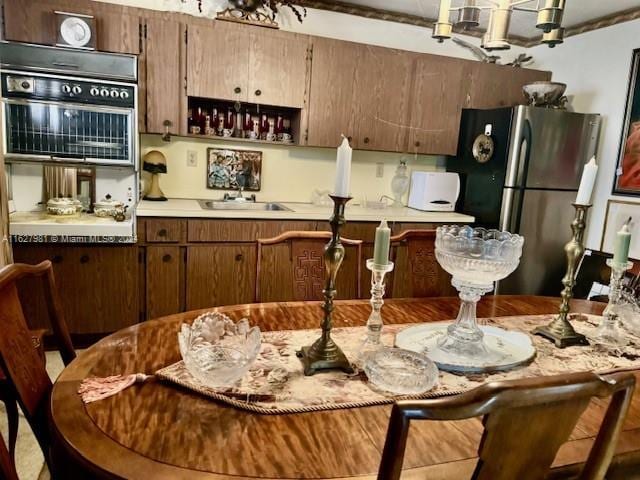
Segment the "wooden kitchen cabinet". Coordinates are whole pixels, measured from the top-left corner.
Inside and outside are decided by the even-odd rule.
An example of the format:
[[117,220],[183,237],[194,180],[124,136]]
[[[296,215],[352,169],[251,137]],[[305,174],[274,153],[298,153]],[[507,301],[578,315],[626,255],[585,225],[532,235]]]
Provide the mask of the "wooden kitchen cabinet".
[[[14,248],[14,262],[35,264],[47,259],[52,261],[66,322],[73,335],[109,333],[137,323],[139,319],[139,296],[138,279],[139,267],[138,248],[134,245],[123,246],[65,245],[24,245],[16,244]],[[30,328],[50,328],[41,286],[38,279],[30,279],[19,284],[19,291],[27,320]]]
[[102,2],[79,0],[4,0],[4,38],[7,40],[48,45],[55,45],[57,40],[56,21],[54,11],[63,11],[73,13],[92,15],[96,18],[96,44],[97,50],[110,52],[139,54],[139,9]]
[[161,245],[163,246],[149,246],[146,250],[146,319],[152,319],[181,312],[183,303],[184,263],[181,247]]
[[144,39],[145,81],[146,114],[145,132],[150,133],[165,133],[165,122],[169,122],[168,132],[172,134],[179,134],[181,122],[186,120],[182,118],[181,105],[181,99],[185,94],[181,72],[181,44],[184,40],[184,32],[185,26],[170,15],[148,17],[144,19]]
[[412,91],[410,125],[408,151],[415,153],[456,155],[462,104],[465,98],[463,87],[465,61],[453,58],[431,55],[416,55],[414,82]]
[[357,131],[354,143],[362,150],[396,151],[400,152],[406,149],[411,93],[411,82],[414,65],[414,53],[367,45],[361,45],[360,49],[356,87],[356,103],[358,107],[357,120]]
[[186,310],[191,310],[226,305],[253,303],[255,294],[256,266],[256,243],[240,244],[223,244],[187,247],[186,278]]
[[522,90],[523,85],[536,81],[547,81],[551,79],[551,72],[497,65],[477,62],[467,64],[467,94],[464,104],[465,108],[487,109],[514,106],[523,103],[525,99]]
[[294,108],[303,108],[305,104],[305,97],[310,64],[308,60],[310,44],[309,37],[304,35],[263,28],[251,28],[250,37],[248,79],[248,101],[252,103]]
[[308,119],[308,135],[307,142],[308,146],[333,147],[339,146],[341,133],[350,138],[351,142],[357,143],[356,128],[356,123],[358,111],[356,104],[356,88],[357,62],[360,46],[353,43],[324,38],[315,37],[313,41],[313,54]]
[[250,27],[229,22],[221,21],[212,21],[203,26],[199,23],[192,23],[188,24],[187,73],[187,96],[246,102],[248,97],[249,54],[250,46]]

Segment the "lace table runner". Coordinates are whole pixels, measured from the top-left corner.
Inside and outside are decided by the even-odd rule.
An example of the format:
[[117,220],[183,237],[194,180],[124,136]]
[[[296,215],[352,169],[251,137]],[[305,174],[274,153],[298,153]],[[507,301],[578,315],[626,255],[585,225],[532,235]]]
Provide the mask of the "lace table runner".
[[[431,398],[465,392],[489,381],[551,375],[582,371],[605,372],[640,369],[640,338],[629,334],[630,344],[616,351],[606,351],[597,346],[584,346],[559,349],[548,341],[538,336],[531,336],[538,354],[530,365],[515,370],[493,374],[457,375],[440,371],[438,384],[434,389],[419,396],[411,397],[392,396],[376,390],[369,385],[364,373],[348,374],[337,371],[322,372],[312,376],[304,376],[301,362],[294,353],[302,346],[311,344],[319,335],[319,329],[266,332],[262,334],[262,348],[256,362],[246,376],[235,386],[226,390],[214,390],[201,384],[189,374],[182,361],[175,363],[156,372],[158,378],[242,409],[264,414],[279,414],[359,407],[391,403],[402,398]],[[500,317],[485,319],[482,323],[527,333],[537,326],[547,324],[553,315],[528,316]],[[349,358],[353,359],[365,335],[365,327],[334,328],[332,336]],[[577,331],[588,336],[594,333],[601,317],[589,315],[578,315],[571,320]],[[383,332],[383,343],[391,347],[396,333],[415,324],[385,325]]]

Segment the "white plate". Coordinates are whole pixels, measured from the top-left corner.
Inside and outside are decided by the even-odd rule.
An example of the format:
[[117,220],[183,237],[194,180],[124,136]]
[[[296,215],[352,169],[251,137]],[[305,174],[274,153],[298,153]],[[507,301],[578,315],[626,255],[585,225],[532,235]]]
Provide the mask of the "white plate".
[[529,336],[525,333],[509,331],[493,326],[479,326],[484,333],[485,342],[489,351],[495,353],[491,361],[474,360],[451,355],[439,349],[437,343],[440,337],[446,333],[446,328],[452,322],[435,322],[410,327],[398,333],[395,339],[395,345],[400,348],[424,354],[437,364],[441,370],[462,373],[483,373],[508,370],[528,363],[535,357],[536,351]]

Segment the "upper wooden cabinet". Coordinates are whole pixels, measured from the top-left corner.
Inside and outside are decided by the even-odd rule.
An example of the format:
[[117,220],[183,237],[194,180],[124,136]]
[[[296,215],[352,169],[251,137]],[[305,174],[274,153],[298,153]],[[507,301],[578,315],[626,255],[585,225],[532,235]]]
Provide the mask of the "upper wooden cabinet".
[[193,24],[188,26],[187,71],[187,94],[191,96],[296,108],[303,108],[305,101],[309,37],[301,35],[221,21],[216,21],[211,24],[205,25]]
[[472,108],[485,109],[505,107],[520,104],[525,100],[522,90],[523,85],[536,81],[551,80],[551,72],[543,71],[476,62],[470,62],[466,66],[467,70],[466,74],[467,94],[464,104],[464,108]]
[[463,99],[464,73],[464,62],[454,58],[430,55],[416,55],[416,64],[412,94],[409,141],[408,148],[410,152],[433,154],[456,154],[458,134]]
[[177,21],[175,16],[151,16],[142,20],[144,31],[144,49],[143,53],[144,63],[144,80],[141,84],[140,95],[145,96],[146,102],[145,114],[146,118],[144,131],[151,133],[163,133],[165,129],[165,122],[169,122],[169,133],[178,134],[182,120],[181,99],[185,94],[182,80],[181,45],[184,41],[184,25]]
[[55,10],[82,14],[93,15],[96,19],[96,39],[97,49],[101,51],[139,54],[139,10],[134,8],[102,2],[77,0],[41,0],[37,1],[19,0],[4,0],[4,36],[6,40],[51,45],[55,45],[57,39]]

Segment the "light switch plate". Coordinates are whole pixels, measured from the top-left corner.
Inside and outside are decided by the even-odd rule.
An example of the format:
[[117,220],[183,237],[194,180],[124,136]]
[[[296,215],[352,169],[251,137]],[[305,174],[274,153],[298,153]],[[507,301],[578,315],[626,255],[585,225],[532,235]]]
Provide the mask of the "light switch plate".
[[192,167],[197,167],[198,159],[197,151],[192,150],[188,150],[187,153],[187,166]]
[[384,164],[381,162],[377,163],[376,164],[376,177],[378,178],[382,178],[384,175]]

